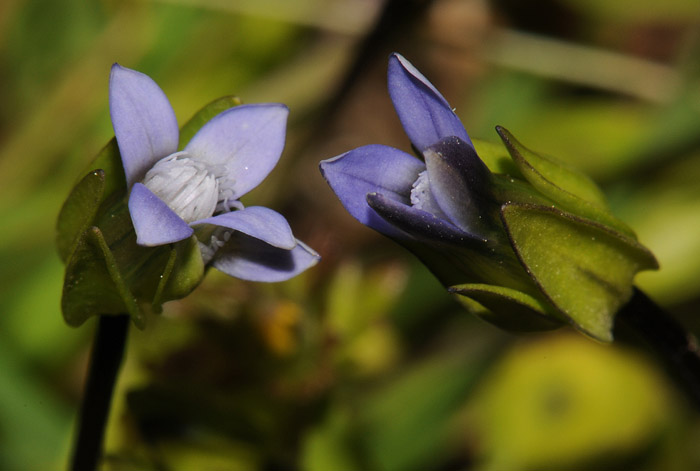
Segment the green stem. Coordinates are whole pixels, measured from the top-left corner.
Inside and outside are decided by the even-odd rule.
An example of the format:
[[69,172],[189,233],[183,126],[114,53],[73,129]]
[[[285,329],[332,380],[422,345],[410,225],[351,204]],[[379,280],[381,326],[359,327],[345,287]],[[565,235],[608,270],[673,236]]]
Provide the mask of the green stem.
[[110,316],[106,315],[100,315],[98,321],[97,329],[92,349],[89,368],[80,413],[76,440],[70,470],[75,471],[92,471],[96,469],[101,455],[104,433],[110,407],[113,390],[123,357],[130,319],[127,315]]
[[681,386],[691,401],[700,408],[700,357],[697,341],[693,335],[649,298],[641,291],[635,288],[634,294],[630,301],[619,311],[616,318],[615,335],[623,338],[630,335],[650,347],[664,364],[668,372]]

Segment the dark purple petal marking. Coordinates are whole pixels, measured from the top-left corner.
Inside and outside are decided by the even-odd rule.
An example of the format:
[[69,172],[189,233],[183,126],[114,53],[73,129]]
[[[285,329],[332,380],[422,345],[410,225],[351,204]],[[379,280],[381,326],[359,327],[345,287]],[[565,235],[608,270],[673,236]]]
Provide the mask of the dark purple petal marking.
[[132,189],[129,199],[128,205],[131,217],[137,237],[137,244],[145,246],[158,246],[183,240],[193,235],[193,229],[175,213],[161,200],[142,184],[136,183]]
[[484,204],[490,179],[488,169],[480,159],[471,145],[456,137],[448,137],[427,148],[424,153],[432,193],[440,208],[447,216],[451,222],[467,232],[476,232],[478,227],[483,223],[479,221],[480,211]]
[[389,60],[388,75],[388,90],[398,116],[408,136],[415,147],[421,151],[445,137],[455,136],[472,145],[469,137],[461,122],[445,99],[431,83],[409,62],[399,54],[392,54]]
[[401,203],[378,193],[369,193],[367,197],[367,203],[377,214],[394,227],[417,239],[432,243],[441,242],[462,244],[472,242],[484,242],[482,238],[464,231],[458,227],[430,213]]
[[114,64],[111,71],[109,87],[109,98],[110,114],[127,180],[128,187],[142,180],[148,170],[159,160],[177,151],[179,132],[177,121],[172,108],[165,94],[153,80],[145,74]]

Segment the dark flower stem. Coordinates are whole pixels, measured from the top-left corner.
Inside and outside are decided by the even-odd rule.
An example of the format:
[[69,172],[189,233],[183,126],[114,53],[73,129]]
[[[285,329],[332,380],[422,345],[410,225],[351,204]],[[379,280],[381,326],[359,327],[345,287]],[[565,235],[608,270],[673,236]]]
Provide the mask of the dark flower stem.
[[124,353],[130,319],[128,315],[100,315],[92,349],[89,367],[79,418],[77,434],[71,466],[71,471],[92,471],[96,469],[101,455],[105,428],[109,412],[114,386]]
[[680,324],[656,304],[641,291],[635,288],[634,294],[630,301],[619,311],[616,318],[615,335],[622,338],[631,337],[641,341],[649,347],[664,364],[668,372],[679,384],[693,403],[700,409],[700,358],[697,342],[694,336],[683,328]]

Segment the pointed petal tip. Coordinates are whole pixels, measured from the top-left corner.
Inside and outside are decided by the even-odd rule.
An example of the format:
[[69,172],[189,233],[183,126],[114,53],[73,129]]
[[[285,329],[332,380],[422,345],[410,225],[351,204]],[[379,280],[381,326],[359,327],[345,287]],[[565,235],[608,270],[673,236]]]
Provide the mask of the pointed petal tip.
[[402,64],[406,61],[405,57],[399,53],[395,52],[392,52],[389,56],[389,64],[391,65],[392,62],[397,62],[397,61]]
[[369,145],[358,148],[324,161],[320,163],[322,175],[350,215],[365,225],[386,235],[393,235],[396,231],[376,214],[367,204],[366,194],[379,191],[398,200],[408,202],[412,185],[421,171],[426,170],[423,162],[411,155],[390,147],[379,145]]
[[309,266],[310,267],[315,265],[320,262],[322,258],[320,254],[312,248],[302,241],[296,238],[297,245],[303,249],[313,260]]
[[130,75],[132,80],[144,77],[148,77],[148,80],[152,80],[150,77],[143,73],[136,70],[125,67],[115,61],[110,68],[110,86],[111,88],[114,80],[129,80],[126,75]]
[[412,64],[401,55],[395,53],[390,56],[387,75],[389,94],[397,114],[406,133],[414,146],[421,151],[443,138],[450,136],[457,136],[467,142],[471,142],[469,137],[459,118],[444,97],[430,81]]
[[324,179],[328,180],[327,174],[330,169],[332,164],[342,159],[352,151],[349,151],[342,154],[326,159],[319,161],[319,169]]
[[395,52],[390,55],[389,62],[389,73],[390,78],[394,73],[399,72],[395,67],[399,67],[405,72],[414,78],[419,80],[422,84],[428,87],[442,98],[442,96],[434,86],[412,63],[401,54]]
[[179,137],[179,130],[175,114],[164,92],[148,75],[116,64],[112,66],[109,84],[109,106],[112,123],[129,187],[142,180],[148,170],[159,160],[176,151]]
[[111,67],[110,69],[113,73],[115,71],[126,70],[130,70],[125,67],[121,66],[118,62],[114,62]]

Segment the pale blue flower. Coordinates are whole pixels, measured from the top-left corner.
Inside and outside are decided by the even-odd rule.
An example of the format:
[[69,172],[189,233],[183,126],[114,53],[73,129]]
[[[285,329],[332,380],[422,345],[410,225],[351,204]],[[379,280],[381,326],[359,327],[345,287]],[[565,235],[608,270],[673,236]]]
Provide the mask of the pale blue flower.
[[139,245],[156,246],[177,242],[196,234],[202,238],[200,244],[205,262],[232,276],[253,281],[281,281],[292,277],[319,262],[319,255],[294,237],[288,223],[282,215],[265,207],[244,207],[238,199],[257,186],[277,164],[284,146],[288,108],[281,104],[257,104],[237,106],[221,113],[205,124],[184,148],[178,152],[179,130],[174,112],[164,93],[152,79],[141,73],[115,64],[111,71],[109,91],[111,117],[126,177],[129,194],[129,209]]

